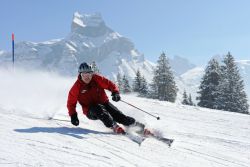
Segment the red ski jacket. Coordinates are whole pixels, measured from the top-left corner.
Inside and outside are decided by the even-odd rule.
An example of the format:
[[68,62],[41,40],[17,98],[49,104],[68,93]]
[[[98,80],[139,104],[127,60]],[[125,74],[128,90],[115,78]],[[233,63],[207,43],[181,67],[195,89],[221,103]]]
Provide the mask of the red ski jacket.
[[106,89],[112,92],[116,92],[120,93],[118,88],[113,82],[102,76],[98,74],[93,74],[92,81],[91,79],[90,83],[86,84],[82,81],[81,76],[79,75],[77,80],[74,84],[72,88],[70,90],[68,96],[67,105],[69,117],[70,116],[77,112],[76,111],[76,105],[78,101],[81,104],[82,108],[84,114],[87,115],[90,106],[93,105],[99,104],[103,104],[109,101],[109,100],[104,90],[105,89]]

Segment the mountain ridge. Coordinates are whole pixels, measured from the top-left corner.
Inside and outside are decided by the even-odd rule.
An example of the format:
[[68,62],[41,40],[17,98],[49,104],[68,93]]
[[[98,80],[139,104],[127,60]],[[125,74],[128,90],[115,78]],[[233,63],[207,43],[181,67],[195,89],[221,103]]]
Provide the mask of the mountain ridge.
[[[126,74],[131,82],[135,76],[135,72],[139,69],[147,80],[151,80],[155,63],[149,61],[145,59],[144,54],[140,53],[135,47],[134,43],[128,38],[124,37],[107,26],[102,18],[101,14],[96,13],[92,14],[82,14],[78,12],[75,12],[72,19],[71,30],[69,34],[64,38],[51,40],[40,42],[27,42],[29,41],[17,42],[15,45],[15,60],[16,58],[15,66],[25,68],[29,70],[36,69],[51,71],[60,73],[60,74],[72,76],[77,74],[77,68],[81,62],[85,61],[90,63],[95,61],[101,72],[103,74],[109,78],[114,80],[119,71],[122,75]],[[0,60],[0,65],[4,67],[8,66],[12,67],[11,53],[9,52],[1,55]],[[183,68],[178,67],[173,70],[178,75],[186,70],[191,68],[189,63],[188,65],[182,64]],[[183,60],[182,62],[187,62],[185,58],[176,57],[169,62],[172,64],[179,64],[174,59]]]

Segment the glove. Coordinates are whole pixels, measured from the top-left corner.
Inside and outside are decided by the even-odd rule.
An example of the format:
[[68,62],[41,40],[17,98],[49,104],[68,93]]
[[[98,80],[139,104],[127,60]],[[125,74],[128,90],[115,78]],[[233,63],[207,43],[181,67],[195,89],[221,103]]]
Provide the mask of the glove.
[[112,98],[112,100],[116,102],[118,102],[121,98],[119,93],[117,92],[112,92],[112,96],[111,94]]
[[80,125],[79,124],[79,120],[77,114],[78,113],[76,113],[72,115],[71,118],[71,123],[76,126]]

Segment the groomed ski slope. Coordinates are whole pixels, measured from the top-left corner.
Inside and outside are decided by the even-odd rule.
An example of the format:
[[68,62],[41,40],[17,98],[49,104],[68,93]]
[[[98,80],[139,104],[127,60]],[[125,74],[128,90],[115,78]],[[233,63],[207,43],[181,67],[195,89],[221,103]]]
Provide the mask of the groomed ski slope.
[[[0,72],[0,77],[6,77],[0,84],[1,89],[0,100],[0,166],[6,167],[27,166],[51,166],[55,167],[64,166],[93,166],[108,167],[113,166],[117,167],[122,166],[156,167],[160,166],[165,167],[169,166],[176,167],[223,167],[227,166],[232,167],[248,167],[250,163],[250,116],[241,114],[206,109],[181,105],[136,97],[133,95],[122,95],[122,99],[131,103],[153,114],[161,116],[161,120],[157,120],[121,102],[113,103],[125,113],[134,117],[159,133],[160,130],[162,135],[169,138],[174,138],[175,141],[171,148],[160,142],[153,139],[147,139],[139,146],[126,137],[118,135],[114,135],[111,130],[104,127],[100,121],[95,121],[87,120],[79,111],[80,127],[74,127],[68,122],[60,120],[69,120],[67,115],[66,102],[68,90],[75,79],[62,78],[57,76],[49,77],[50,74],[35,73],[33,74],[14,74],[10,76]],[[53,117],[58,120],[48,120],[49,117]]]

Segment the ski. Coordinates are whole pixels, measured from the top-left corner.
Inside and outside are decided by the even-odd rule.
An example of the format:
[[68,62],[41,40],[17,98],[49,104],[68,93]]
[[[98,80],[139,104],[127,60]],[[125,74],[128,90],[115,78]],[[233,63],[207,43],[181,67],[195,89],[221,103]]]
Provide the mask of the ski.
[[171,146],[174,141],[174,139],[170,139],[165,137],[162,137],[162,135],[157,134],[145,128],[145,125],[139,122],[135,122],[137,123],[132,127],[131,126],[130,131],[133,131],[144,139],[142,141],[140,144],[146,139],[148,138],[152,138],[162,142],[166,144],[170,147],[171,147]]
[[168,145],[168,147],[171,147],[173,142],[174,142],[174,139],[171,139],[157,135],[151,132],[149,133],[151,134],[145,134],[139,133],[137,134],[141,134],[139,135],[145,139],[143,141],[148,138],[151,138],[162,142]]
[[127,133],[127,131],[124,135],[126,136],[134,142],[140,145],[148,138],[151,138],[162,142],[168,145],[168,147],[171,147],[174,141],[174,139],[171,139],[164,137],[156,135],[151,132],[151,134],[146,135],[142,133],[134,132],[136,133]]
[[130,139],[132,141],[136,143],[140,146],[142,143],[146,138],[140,135],[132,133],[130,133],[125,132],[125,133],[121,135],[123,135]]
[[[140,127],[141,129],[138,130],[138,129],[131,133],[132,132],[125,132],[124,134],[120,134],[126,136],[128,138],[132,141],[136,143],[137,143],[140,147],[144,140],[148,138],[153,138],[166,144],[170,147],[171,147],[171,146],[174,141],[174,139],[170,139],[168,138],[162,137],[151,132],[149,133],[152,133],[148,135],[144,135],[143,133],[145,129],[144,130],[144,126]],[[52,120],[61,121],[69,122],[69,120],[59,119],[54,118],[50,117],[52,118],[48,118],[48,120]]]
[[151,136],[151,137],[166,144],[170,147],[171,147],[173,142],[174,142],[174,139],[171,139],[163,137],[152,135]]

